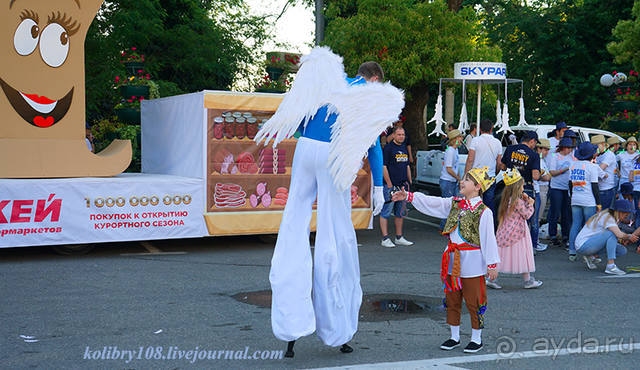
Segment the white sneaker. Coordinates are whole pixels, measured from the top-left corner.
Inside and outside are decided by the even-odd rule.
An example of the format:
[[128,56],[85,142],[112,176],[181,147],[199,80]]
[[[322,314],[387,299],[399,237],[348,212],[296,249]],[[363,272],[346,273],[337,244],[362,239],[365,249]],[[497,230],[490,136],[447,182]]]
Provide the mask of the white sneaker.
[[542,252],[546,250],[547,250],[548,246],[545,244],[538,242],[536,248],[533,248],[538,252]]
[[502,289],[502,287],[495,281],[489,279],[485,279],[486,283],[487,286],[493,289]]
[[602,259],[594,256],[592,256],[590,257],[592,262],[596,264],[601,263],[602,261]]
[[612,268],[608,267],[605,269],[605,273],[615,275],[625,275],[626,273],[618,268],[615,264]]
[[538,280],[532,279],[528,279],[530,280],[525,281],[524,286],[525,289],[531,289],[541,287],[539,286],[543,285],[543,282]]
[[582,256],[583,260],[587,266],[589,268],[587,269],[593,270],[597,268],[597,266],[593,263],[591,258],[587,256]]
[[395,248],[396,246],[391,240],[390,238],[385,238],[387,239],[382,240],[381,244],[383,247],[390,248]]
[[401,236],[400,239],[396,238],[395,240],[395,244],[403,246],[410,246],[414,244],[414,243],[405,239],[404,236]]
[[570,254],[568,258],[569,260],[569,261],[573,262],[577,260],[577,255],[575,254]]

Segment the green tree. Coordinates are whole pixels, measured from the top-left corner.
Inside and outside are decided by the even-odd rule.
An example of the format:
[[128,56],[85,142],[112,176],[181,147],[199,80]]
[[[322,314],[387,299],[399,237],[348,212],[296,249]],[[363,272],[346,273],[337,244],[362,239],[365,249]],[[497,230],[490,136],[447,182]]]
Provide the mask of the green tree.
[[191,92],[207,89],[229,89],[236,78],[246,73],[248,66],[257,62],[256,45],[261,45],[267,37],[265,19],[249,16],[247,7],[243,0],[106,0],[89,30],[86,41],[86,66],[87,110],[91,121],[111,114],[111,108],[118,99],[117,94],[111,87],[115,76],[126,74],[119,61],[121,51],[135,46],[146,58],[146,69],[160,85],[161,96],[184,92]]
[[501,49],[510,77],[523,79],[525,88],[525,104],[528,109],[527,116],[529,123],[551,124],[563,120],[571,124],[597,127],[609,108],[607,92],[598,83],[600,75],[615,69],[611,56],[607,53],[606,44],[612,40],[611,31],[618,20],[629,15],[634,0],[556,0],[542,1],[496,0],[465,1],[465,7],[477,7],[490,40]]
[[640,69],[640,1],[634,1],[632,12],[633,19],[629,20],[620,20],[613,31],[613,36],[615,41],[613,41],[607,45],[607,49],[615,58],[615,62],[620,64],[627,63],[632,63],[635,69]]
[[[356,3],[343,0],[329,3],[327,11],[328,22],[325,43],[344,58],[345,70],[353,76],[362,62],[372,60],[379,62],[385,71],[386,78],[396,86],[405,90],[406,102],[403,114],[407,117],[406,126],[416,147],[424,148],[426,144],[426,127],[423,122],[423,114],[425,106],[430,100],[430,94],[437,86],[438,78],[452,76],[454,63],[462,61],[500,61],[500,52],[497,48],[489,46],[483,34],[473,9],[463,8],[457,12],[450,11],[445,1],[424,2],[405,0],[361,0]],[[435,96],[430,103],[435,104]]]

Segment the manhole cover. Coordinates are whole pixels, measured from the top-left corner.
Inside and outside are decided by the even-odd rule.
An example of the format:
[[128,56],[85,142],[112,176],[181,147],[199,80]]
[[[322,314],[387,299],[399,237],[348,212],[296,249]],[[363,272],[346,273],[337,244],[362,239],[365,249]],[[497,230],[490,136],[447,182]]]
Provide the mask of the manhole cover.
[[[360,310],[360,320],[368,322],[409,319],[417,317],[425,317],[437,320],[445,320],[444,310],[441,297],[432,297],[411,295],[393,294],[372,294],[363,296],[363,301]],[[234,295],[231,297],[240,302],[266,308],[271,308],[271,290],[261,290],[263,291],[243,292]]]
[[360,321],[368,321],[373,322],[377,321],[400,320],[409,319],[419,317],[425,317],[433,319],[444,319],[444,308],[442,302],[442,298],[412,295],[392,294],[373,294],[363,296],[363,300],[360,311]]
[[271,290],[265,290],[261,291],[249,292],[235,294],[231,297],[240,302],[249,304],[265,308],[270,308],[272,295]]

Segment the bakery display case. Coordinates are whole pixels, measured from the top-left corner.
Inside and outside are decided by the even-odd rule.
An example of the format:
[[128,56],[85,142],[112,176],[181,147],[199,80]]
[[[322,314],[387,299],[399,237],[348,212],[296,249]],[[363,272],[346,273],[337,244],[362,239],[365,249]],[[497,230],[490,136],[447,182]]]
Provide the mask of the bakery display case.
[[[193,165],[194,169],[204,181],[205,202],[203,212],[210,235],[277,234],[281,220],[282,214],[288,200],[292,165],[297,139],[291,138],[283,140],[277,147],[258,145],[253,140],[260,127],[274,114],[283,97],[283,94],[225,92],[219,91],[205,91],[195,94],[202,105],[201,117],[193,121],[201,121],[199,128],[187,122],[174,123],[174,125],[185,125],[184,129],[175,133],[175,140],[184,135],[194,136],[197,132],[203,137],[186,139],[181,145],[168,144],[188,156],[194,147],[202,151],[199,161]],[[351,188],[352,220],[356,228],[368,228],[372,213],[371,200],[372,185],[369,166],[366,160]],[[315,231],[315,204],[310,228]],[[184,111],[189,110],[188,103],[175,106]],[[161,112],[157,112],[157,117],[166,120],[172,120]],[[176,114],[176,120],[184,117]],[[154,166],[166,166],[163,162]]]

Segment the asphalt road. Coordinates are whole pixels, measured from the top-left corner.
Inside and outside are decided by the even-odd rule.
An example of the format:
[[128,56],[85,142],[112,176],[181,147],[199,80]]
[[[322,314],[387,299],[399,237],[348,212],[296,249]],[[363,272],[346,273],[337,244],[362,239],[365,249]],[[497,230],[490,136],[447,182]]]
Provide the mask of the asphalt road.
[[[640,355],[640,327],[637,311],[640,304],[640,273],[614,278],[605,277],[602,270],[588,271],[582,262],[568,262],[565,251],[556,249],[537,255],[537,278],[545,282],[538,290],[522,290],[520,276],[506,276],[499,278],[505,289],[489,291],[483,351],[473,355],[463,354],[461,347],[448,353],[437,348],[449,335],[442,311],[432,303],[442,299],[439,269],[444,240],[430,224],[432,220],[411,210],[404,235],[415,242],[416,246],[385,249],[379,245],[378,229],[358,231],[363,291],[365,295],[407,298],[431,305],[426,311],[417,313],[375,312],[372,302],[366,300],[358,332],[351,343],[355,351],[349,355],[324,346],[315,335],[299,339],[294,359],[224,359],[224,350],[235,356],[270,356],[271,352],[285,349],[285,343],[276,340],[271,333],[269,308],[243,303],[243,294],[269,290],[268,276],[273,244],[264,243],[253,237],[169,240],[153,242],[153,246],[164,252],[177,252],[181,254],[150,254],[137,243],[102,244],[88,255],[72,257],[54,255],[46,248],[21,248],[0,250],[0,318],[0,368],[133,368],[287,368],[356,367],[416,368],[451,367],[476,369],[487,368],[636,368]],[[640,266],[640,255],[630,253],[618,261],[619,267]],[[464,345],[471,338],[468,317],[463,316],[461,335]],[[222,354],[223,359],[192,359],[193,353],[207,353]]]

